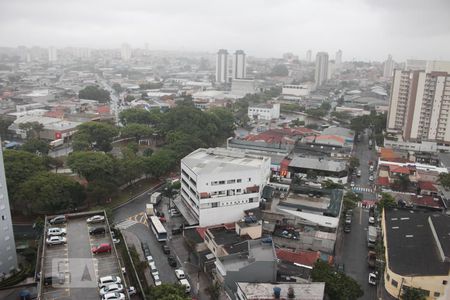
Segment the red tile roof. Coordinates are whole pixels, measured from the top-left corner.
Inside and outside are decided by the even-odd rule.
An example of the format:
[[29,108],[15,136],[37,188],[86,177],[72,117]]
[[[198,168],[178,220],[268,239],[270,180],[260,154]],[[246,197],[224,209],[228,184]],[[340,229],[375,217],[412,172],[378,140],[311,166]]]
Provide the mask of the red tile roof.
[[288,262],[300,264],[312,267],[316,261],[320,258],[320,252],[308,251],[293,252],[293,251],[286,249],[276,249],[277,258],[281,260],[288,261]]
[[110,112],[110,107],[106,105],[102,106],[98,106],[97,108],[97,112],[100,114],[109,114]]
[[345,144],[345,138],[335,135],[319,135],[317,136],[308,136],[306,139],[311,142],[315,140],[317,144],[317,142],[325,140],[333,140],[341,144]]
[[397,166],[391,165],[389,166],[390,172],[396,173],[407,174],[409,175],[411,173],[411,169],[407,167]]
[[64,111],[58,110],[56,111],[49,111],[44,114],[45,117],[59,118],[61,119],[63,118],[65,114]]
[[437,191],[437,189],[433,183],[434,182],[426,181],[419,181],[419,186],[421,190]]
[[205,236],[207,228],[205,227],[197,227],[196,229],[197,233],[201,236],[202,239],[205,239]]
[[387,177],[378,177],[377,179],[377,183],[375,184],[382,186],[388,186],[390,185],[389,180],[389,178]]
[[411,202],[418,206],[436,208],[444,208],[444,206],[441,199],[439,198],[435,198],[432,196],[413,196],[410,198],[410,202]]
[[313,133],[312,129],[302,128],[293,128],[273,129],[254,135],[250,135],[245,139],[248,141],[258,141],[262,140],[268,143],[288,143],[292,144],[295,143],[294,137],[308,135]]

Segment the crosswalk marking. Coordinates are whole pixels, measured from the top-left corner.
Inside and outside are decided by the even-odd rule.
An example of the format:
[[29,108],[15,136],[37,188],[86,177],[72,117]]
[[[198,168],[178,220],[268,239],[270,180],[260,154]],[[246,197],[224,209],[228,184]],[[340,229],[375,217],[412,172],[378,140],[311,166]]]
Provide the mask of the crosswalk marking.
[[138,222],[134,220],[128,220],[130,219],[123,221],[115,225],[116,228],[121,229],[126,229],[138,223]]
[[[375,204],[366,204],[364,207],[365,208],[370,208],[375,206]],[[363,207],[363,202],[362,204],[362,202],[358,202],[357,205],[359,207]]]
[[354,186],[356,187],[352,187],[352,190],[356,192],[363,192],[372,193],[375,191],[371,188],[366,187]]

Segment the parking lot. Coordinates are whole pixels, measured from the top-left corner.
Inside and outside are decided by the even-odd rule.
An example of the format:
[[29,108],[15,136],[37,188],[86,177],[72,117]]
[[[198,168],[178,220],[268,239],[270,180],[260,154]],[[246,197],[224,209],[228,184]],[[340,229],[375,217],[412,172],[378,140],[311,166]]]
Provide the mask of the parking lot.
[[[66,236],[67,240],[67,244],[50,246],[45,245],[42,276],[46,277],[51,276],[60,276],[64,273],[64,284],[54,283],[43,287],[42,294],[42,299],[84,299],[89,300],[99,299],[98,278],[105,276],[112,275],[121,276],[121,270],[113,247],[111,252],[92,254],[91,248],[100,244],[105,243],[113,245],[109,229],[104,222],[93,224],[88,224],[86,220],[89,216],[80,216],[74,217],[68,216],[67,223],[60,225],[48,225],[46,226],[65,228],[67,232]],[[105,227],[107,232],[96,235],[90,235],[89,230],[96,227]]]

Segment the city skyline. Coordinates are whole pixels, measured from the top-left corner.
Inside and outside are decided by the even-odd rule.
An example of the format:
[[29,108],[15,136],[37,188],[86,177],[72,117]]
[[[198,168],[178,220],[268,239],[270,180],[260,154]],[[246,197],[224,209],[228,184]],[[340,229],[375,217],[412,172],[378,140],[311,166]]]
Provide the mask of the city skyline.
[[[325,0],[321,1],[287,1],[279,3],[249,1],[238,5],[243,8],[237,11],[230,4],[218,10],[213,3],[205,1],[183,2],[178,1],[149,3],[142,1],[135,1],[124,6],[120,2],[70,3],[54,1],[36,2],[31,1],[7,2],[2,3],[0,34],[3,38],[0,46],[24,46],[61,47],[70,46],[100,48],[120,48],[121,43],[129,43],[131,47],[143,48],[147,42],[151,50],[215,52],[218,48],[233,49],[244,49],[254,57],[279,57],[283,53],[289,51],[303,56],[309,48],[314,52],[325,51],[332,54],[338,49],[344,49],[344,61],[359,60],[372,60],[383,61],[389,53],[398,61],[414,58],[433,60],[450,60],[450,41],[449,21],[444,15],[450,8],[450,2],[434,0],[432,4],[418,1],[361,1],[351,0],[340,2]],[[298,36],[298,40],[291,37]]]

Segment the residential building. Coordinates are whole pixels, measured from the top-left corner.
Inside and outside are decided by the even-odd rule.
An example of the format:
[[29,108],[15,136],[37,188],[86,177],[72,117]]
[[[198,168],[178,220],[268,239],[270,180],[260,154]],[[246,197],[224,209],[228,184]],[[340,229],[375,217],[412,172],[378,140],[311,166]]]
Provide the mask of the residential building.
[[382,226],[385,249],[385,259],[384,286],[387,292],[397,300],[406,288],[419,288],[425,291],[427,299],[449,299],[450,295],[449,283],[450,279],[450,232],[449,228],[450,216],[434,212],[394,209],[396,210],[385,210],[383,214]]
[[335,74],[336,69],[335,62],[334,60],[330,60],[328,64],[327,78],[325,79],[330,80],[331,80]]
[[259,283],[237,282],[237,300],[250,300],[273,299],[284,299],[323,300],[325,293],[325,283],[321,282],[307,283],[291,282],[293,283]]
[[336,52],[335,59],[335,69],[338,70],[342,67],[342,57],[343,53],[341,49],[340,49]]
[[132,56],[131,49],[131,48],[129,44],[125,43],[124,42],[121,46],[121,58],[123,61],[127,61],[131,59],[131,54]]
[[388,57],[386,61],[384,63],[383,77],[386,78],[391,78],[392,76],[393,71],[394,67],[394,62],[391,55],[388,55]]
[[271,242],[264,242],[264,240],[250,240],[245,243],[246,249],[241,252],[221,257],[219,257],[216,261],[217,276],[219,281],[224,284],[225,289],[230,296],[234,298],[234,294],[237,290],[237,282],[268,283],[276,282],[277,278],[277,259],[273,243]]
[[9,199],[4,166],[3,153],[2,147],[0,147],[0,216],[1,214],[0,224],[2,231],[0,239],[0,282],[2,278],[8,277],[11,272],[17,269],[17,260],[15,242],[12,223],[10,208]]
[[233,76],[233,80],[236,79],[245,79],[246,77],[246,55],[244,51],[242,50],[236,50],[236,51],[233,56]]
[[56,62],[58,59],[58,53],[56,48],[54,47],[49,47],[48,50],[48,61],[51,62]]
[[310,63],[312,59],[312,50],[307,50],[305,58],[306,62]]
[[449,146],[450,142],[450,62],[436,62],[428,62],[426,70],[410,71],[395,70],[392,85],[390,103],[387,122],[387,129],[393,131],[401,132],[404,141],[417,142],[428,141],[440,143]]
[[325,83],[328,77],[328,67],[329,69],[328,62],[328,53],[324,52],[318,52],[316,56],[315,77],[315,88],[319,87]]
[[228,81],[228,51],[224,49],[220,49],[217,54],[216,63],[216,83],[227,83]]
[[274,103],[270,104],[252,106],[248,106],[248,116],[250,119],[267,120],[278,119],[280,116],[280,104],[278,103]]
[[309,84],[305,84],[297,85],[290,84],[288,85],[284,85],[282,88],[282,95],[291,95],[300,97],[303,96],[308,96],[310,92],[311,88]]
[[201,226],[207,226],[238,221],[244,216],[244,210],[258,207],[260,201],[263,188],[268,182],[270,175],[270,157],[246,154],[245,152],[220,148],[214,148],[206,149],[200,148],[185,157],[181,161],[181,199],[174,204],[184,207],[179,211],[187,211],[197,222]]
[[[345,184],[347,183],[348,172],[347,167],[347,162],[344,160],[336,160],[324,157],[306,157],[298,155],[295,155],[291,160],[287,160],[287,165],[282,163],[281,172],[285,171],[287,173],[294,174],[299,174],[299,176],[307,176],[308,172],[312,172],[317,175],[320,180],[332,180],[333,182]],[[321,151],[318,148],[317,151]]]

